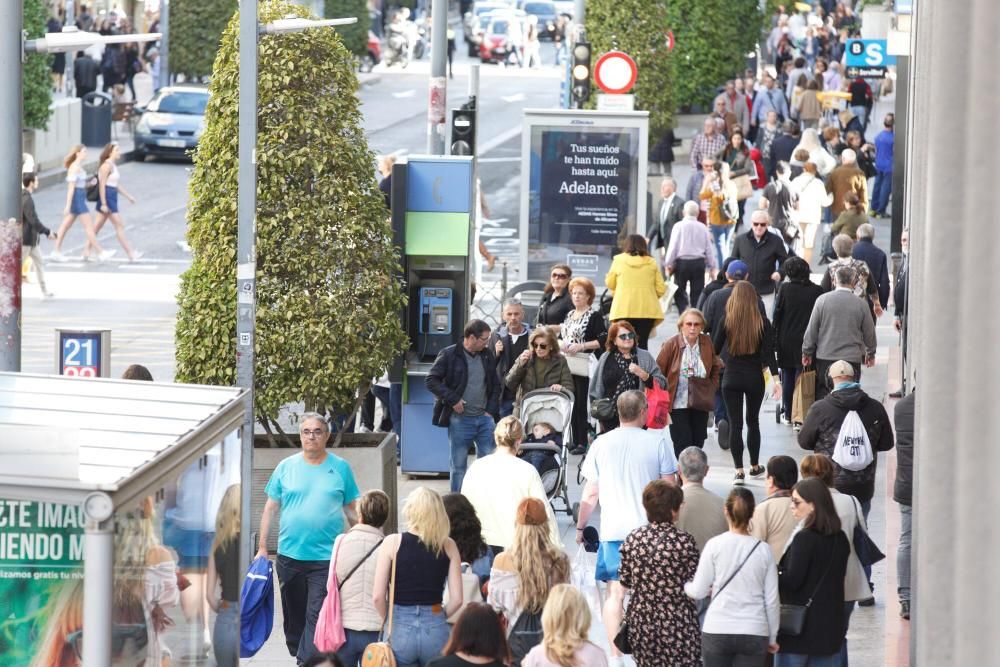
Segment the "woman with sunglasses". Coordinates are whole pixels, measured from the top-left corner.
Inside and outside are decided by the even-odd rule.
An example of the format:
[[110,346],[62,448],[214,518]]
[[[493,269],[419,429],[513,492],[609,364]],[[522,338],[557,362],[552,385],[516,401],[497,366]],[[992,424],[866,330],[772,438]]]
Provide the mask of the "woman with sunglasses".
[[561,354],[556,337],[551,328],[543,327],[533,330],[529,336],[529,348],[522,353],[508,373],[505,379],[506,386],[515,393],[514,414],[519,414],[521,401],[524,395],[533,390],[546,388],[555,391],[563,391],[573,394],[574,385],[573,378],[566,358]]
[[[778,370],[774,349],[774,334],[770,323],[761,311],[758,294],[749,282],[742,280],[736,283],[725,307],[725,312],[718,328],[713,328],[713,340],[716,353],[721,356],[725,367],[721,383],[722,395],[730,421],[729,445],[736,470],[733,484],[742,485],[745,480],[743,455],[744,445],[742,424],[745,403],[748,432],[746,444],[751,460],[750,474],[755,477],[763,475],[766,470],[759,463],[761,439],[759,415],[765,392],[762,368],[769,368],[773,377],[777,377]],[[773,384],[774,399],[781,400],[781,385],[776,380]]]
[[573,307],[568,287],[573,272],[567,264],[556,264],[551,268],[550,279],[544,289],[544,294],[536,318],[536,326],[560,326]]
[[648,340],[652,331],[663,319],[663,311],[658,300],[666,291],[662,272],[655,259],[649,255],[647,241],[642,235],[632,234],[627,237],[620,254],[616,255],[605,278],[605,283],[614,295],[609,316],[610,321],[628,320],[638,337],[638,347],[644,350],[648,349]]
[[630,390],[640,390],[644,387],[652,387],[654,381],[658,382],[661,388],[666,388],[667,382],[651,354],[637,346],[637,337],[635,329],[630,322],[621,320],[613,323],[609,331],[606,345],[607,351],[600,359],[589,387],[589,394],[592,402],[604,398],[609,399],[614,412],[612,418],[600,421],[603,433],[617,428],[620,424],[617,412],[617,399],[624,392]]
[[829,488],[818,478],[808,478],[795,485],[792,494],[792,513],[799,523],[778,566],[779,592],[782,604],[808,605],[802,632],[798,635],[779,634],[777,642],[781,648],[775,658],[775,667],[832,666],[842,664],[839,653],[846,634],[844,611],[844,584],[851,547],[847,537],[844,533]]
[[570,281],[570,294],[574,309],[570,311],[560,328],[561,345],[564,353],[573,355],[570,369],[573,374],[574,385],[574,395],[580,399],[574,402],[572,420],[573,447],[570,454],[585,454],[588,443],[588,418],[587,401],[582,399],[588,392],[590,369],[593,362],[593,354],[599,357],[606,343],[607,335],[607,327],[599,312],[591,308],[597,293],[593,284],[588,278],[578,277]]
[[664,342],[657,358],[657,364],[667,379],[667,388],[672,399],[669,428],[676,457],[688,446],[702,448],[707,435],[708,413],[714,410],[715,393],[718,388],[722,365],[722,361],[715,351],[710,337],[703,333],[706,319],[700,310],[688,307],[681,315],[678,321],[678,334]]

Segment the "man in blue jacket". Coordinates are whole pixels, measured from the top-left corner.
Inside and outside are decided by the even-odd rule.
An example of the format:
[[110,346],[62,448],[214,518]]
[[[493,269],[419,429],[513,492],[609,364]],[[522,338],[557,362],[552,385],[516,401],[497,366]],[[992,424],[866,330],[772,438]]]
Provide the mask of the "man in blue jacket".
[[886,211],[891,193],[893,164],[894,136],[893,128],[894,122],[894,114],[888,113],[884,120],[884,129],[875,138],[875,146],[876,150],[875,161],[876,174],[873,188],[872,205],[873,216],[886,217]]
[[432,417],[434,425],[447,428],[451,448],[450,473],[450,487],[452,492],[459,492],[468,466],[468,447],[475,442],[478,458],[490,454],[495,448],[494,433],[496,417],[499,412],[501,386],[496,370],[496,361],[488,345],[491,335],[490,327],[486,322],[477,319],[470,322],[464,327],[462,344],[449,346],[439,353],[425,381],[428,389],[436,398]]

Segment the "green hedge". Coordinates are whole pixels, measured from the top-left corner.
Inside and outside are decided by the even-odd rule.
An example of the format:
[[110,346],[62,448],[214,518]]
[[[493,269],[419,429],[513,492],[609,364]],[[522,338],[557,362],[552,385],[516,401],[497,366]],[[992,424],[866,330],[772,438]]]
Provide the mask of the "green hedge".
[[[45,130],[52,112],[50,108],[52,100],[51,66],[52,56],[47,54],[29,54],[23,66],[22,94],[23,98],[23,122],[25,128]],[[38,38],[45,34],[48,16],[46,6],[43,0],[24,0],[23,9],[23,25],[28,34],[29,39]],[[16,31],[8,28],[5,39],[16,39]],[[17,0],[0,0],[12,2]]]
[[182,74],[189,79],[197,79],[210,74],[218,51],[221,34],[238,8],[238,0],[170,0],[169,11],[169,68],[172,73]]
[[[334,30],[312,30],[300,33],[261,37],[259,52],[257,258],[256,410],[259,420],[274,419],[284,405],[303,401],[307,408],[349,413],[359,389],[383,372],[407,343],[398,316],[406,298],[395,276],[400,266],[383,200],[374,176],[375,161],[363,129],[352,57]],[[235,384],[238,103],[238,17],[233,18],[224,32],[212,76],[205,131],[200,140],[190,185],[188,241],[194,254],[191,268],[183,275],[176,332],[178,381],[221,385]],[[258,11],[262,22],[307,12],[287,0],[265,0]]]

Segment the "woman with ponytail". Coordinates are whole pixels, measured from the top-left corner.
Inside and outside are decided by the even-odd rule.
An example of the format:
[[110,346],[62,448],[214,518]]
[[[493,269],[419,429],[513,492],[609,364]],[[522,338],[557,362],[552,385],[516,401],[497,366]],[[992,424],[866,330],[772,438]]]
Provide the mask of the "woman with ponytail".
[[554,544],[561,544],[556,520],[547,499],[539,474],[534,466],[516,456],[525,434],[521,422],[512,415],[500,420],[495,429],[496,450],[491,454],[478,459],[470,466],[463,482],[461,492],[473,505],[482,525],[482,535],[495,555],[511,547],[514,539],[516,514],[519,503],[526,498],[536,498],[542,501],[546,512],[549,534]]

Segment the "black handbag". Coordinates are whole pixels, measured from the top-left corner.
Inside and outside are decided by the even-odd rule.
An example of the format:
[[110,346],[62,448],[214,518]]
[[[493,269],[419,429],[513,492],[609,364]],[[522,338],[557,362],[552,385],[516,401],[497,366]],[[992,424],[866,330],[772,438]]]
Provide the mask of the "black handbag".
[[592,417],[600,421],[609,421],[615,419],[615,407],[613,401],[608,398],[603,398],[592,401],[590,413]]
[[856,555],[863,566],[870,566],[886,558],[862,526],[861,516],[858,510],[857,500],[853,499],[856,512],[857,521],[853,531],[852,542]]
[[86,200],[92,202],[96,202],[100,200],[99,191],[99,179],[95,176],[93,176],[88,179],[86,186]]
[[831,552],[831,557],[827,567],[807,601],[804,605],[782,603],[780,606],[779,635],[794,637],[800,636],[803,631],[809,607],[832,566],[834,556]]

